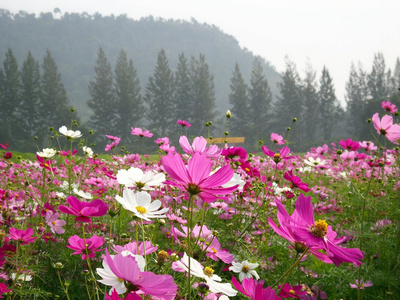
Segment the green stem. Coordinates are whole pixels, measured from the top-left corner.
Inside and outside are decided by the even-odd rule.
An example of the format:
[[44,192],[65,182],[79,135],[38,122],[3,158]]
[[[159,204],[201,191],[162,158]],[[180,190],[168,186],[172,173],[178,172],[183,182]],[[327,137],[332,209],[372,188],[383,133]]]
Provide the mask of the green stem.
[[308,251],[309,249],[308,247],[302,254],[296,262],[280,277],[271,287],[272,288],[273,288],[279,284],[279,282],[280,282],[290,274],[295,267],[299,264],[301,260]]

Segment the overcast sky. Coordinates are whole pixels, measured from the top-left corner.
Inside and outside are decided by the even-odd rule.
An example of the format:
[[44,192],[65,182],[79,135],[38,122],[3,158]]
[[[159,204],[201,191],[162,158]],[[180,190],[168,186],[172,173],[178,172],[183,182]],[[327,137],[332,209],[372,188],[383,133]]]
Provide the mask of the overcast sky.
[[361,62],[366,70],[370,71],[374,54],[381,51],[384,55],[387,68],[394,68],[396,60],[400,55],[400,0],[248,0],[90,0],[0,0],[0,7],[15,13],[21,10],[31,13],[52,12],[54,8],[58,8],[63,12],[86,12],[90,14],[98,12],[104,15],[116,15],[124,14],[136,20],[150,15],[157,17],[190,20],[193,16],[198,22],[216,25],[224,32],[235,37],[241,45],[255,54],[263,57],[276,67],[277,71],[282,72],[285,68],[285,55],[296,64],[301,76],[308,61],[317,72],[318,78],[323,66],[327,67],[334,81],[337,97],[343,101],[345,92],[345,84],[348,79],[351,63]]

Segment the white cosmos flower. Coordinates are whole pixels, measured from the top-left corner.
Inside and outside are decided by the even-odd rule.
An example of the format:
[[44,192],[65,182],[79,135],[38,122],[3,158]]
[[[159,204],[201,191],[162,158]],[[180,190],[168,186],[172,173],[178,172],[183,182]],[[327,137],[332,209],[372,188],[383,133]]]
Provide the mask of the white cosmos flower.
[[94,153],[92,149],[90,147],[84,146],[83,145],[82,149],[85,154],[90,158],[92,158]]
[[87,199],[89,200],[93,198],[91,194],[87,192],[81,191],[83,190],[78,190],[77,188],[73,188],[73,190],[74,194],[75,194],[82,198]]
[[153,190],[155,186],[160,186],[165,180],[165,174],[161,173],[155,173],[151,171],[147,171],[145,174],[140,168],[131,167],[130,169],[126,170],[119,170],[116,176],[118,183],[126,186],[127,187],[136,187],[140,190]]
[[18,277],[16,277],[16,273],[12,273],[11,276],[11,278],[14,282],[15,280],[20,281],[30,281],[32,280],[32,276],[28,274],[23,273],[18,275]]
[[78,138],[82,136],[82,134],[79,130],[75,131],[72,130],[68,130],[66,126],[63,126],[59,128],[59,132],[67,137],[74,138]]
[[37,155],[43,158],[49,158],[54,156],[57,152],[57,151],[52,148],[46,148],[41,152],[37,152]]
[[315,160],[313,157],[309,156],[308,158],[304,160],[304,163],[312,167],[315,167],[325,165],[326,160],[321,160],[321,158],[317,157]]
[[151,218],[166,218],[165,214],[170,208],[164,208],[160,210],[159,209],[161,206],[161,200],[155,200],[151,203],[151,195],[146,192],[142,191],[134,193],[131,189],[125,188],[123,192],[123,197],[116,195],[116,200],[127,210],[131,211],[138,217],[147,221],[150,221]]
[[250,278],[254,276],[257,280],[259,279],[259,275],[257,273],[254,269],[258,267],[260,265],[257,263],[251,263],[246,260],[242,262],[235,262],[237,261],[232,262],[232,266],[228,268],[230,269],[229,270],[239,274],[239,279],[241,282],[246,278]]
[[179,268],[184,270],[184,271],[188,272],[189,258],[190,260],[190,272],[193,276],[204,279],[209,287],[211,292],[216,293],[222,293],[228,296],[236,296],[237,291],[233,289],[230,283],[220,283],[221,279],[218,275],[214,274],[214,270],[209,267],[204,268],[198,261],[190,257],[185,253],[184,254],[181,260],[176,262],[176,264]]

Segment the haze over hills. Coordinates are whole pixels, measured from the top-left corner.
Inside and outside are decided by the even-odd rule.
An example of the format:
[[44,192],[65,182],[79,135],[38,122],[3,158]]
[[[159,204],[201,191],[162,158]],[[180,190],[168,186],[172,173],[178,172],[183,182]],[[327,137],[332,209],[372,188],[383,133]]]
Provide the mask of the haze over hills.
[[[119,51],[123,49],[127,52],[128,58],[132,59],[141,81],[142,92],[149,78],[153,73],[158,53],[161,49],[165,50],[171,69],[175,71],[179,53],[184,53],[186,57],[204,55],[214,79],[217,108],[223,114],[229,107],[228,98],[230,81],[235,64],[238,63],[245,80],[249,82],[254,55],[249,51],[240,47],[238,41],[233,37],[221,31],[218,27],[199,23],[193,18],[191,22],[176,20],[155,19],[152,16],[138,20],[129,19],[126,15],[114,16],[103,16],[97,13],[93,15],[85,13],[66,13],[62,15],[56,11],[52,13],[42,13],[38,16],[25,12],[21,12],[15,15],[6,10],[0,10],[0,57],[4,57],[8,47],[12,49],[20,65],[30,49],[35,59],[41,62],[48,48],[56,62],[68,95],[69,100],[77,109],[84,122],[88,119],[90,112],[86,104],[88,97],[88,82],[94,78],[94,68],[99,47],[102,47],[114,68]],[[277,86],[280,76],[269,62],[263,60],[264,73],[267,79],[273,95],[277,95]]]

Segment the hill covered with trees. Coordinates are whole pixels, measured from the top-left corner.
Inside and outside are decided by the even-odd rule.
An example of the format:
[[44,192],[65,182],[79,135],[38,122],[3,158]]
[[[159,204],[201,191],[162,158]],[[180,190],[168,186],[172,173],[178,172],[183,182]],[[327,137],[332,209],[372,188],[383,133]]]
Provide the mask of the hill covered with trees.
[[[88,83],[94,75],[94,68],[99,47],[103,49],[112,67],[116,64],[121,48],[126,52],[128,59],[132,59],[143,88],[154,70],[159,50],[164,49],[172,70],[178,66],[179,54],[184,53],[186,57],[204,55],[214,79],[217,110],[224,113],[228,106],[229,82],[236,62],[239,65],[244,76],[249,79],[254,57],[252,53],[241,47],[235,38],[222,32],[218,27],[199,23],[195,20],[188,21],[156,19],[150,16],[139,20],[130,19],[126,15],[114,16],[103,16],[97,13],[93,15],[85,13],[60,13],[56,8],[53,13],[42,13],[38,16],[24,12],[13,14],[6,10],[0,10],[0,58],[11,48],[18,61],[22,62],[30,50],[34,58],[41,60],[48,49],[51,53],[58,67],[70,101],[77,109],[78,113],[85,122],[90,114],[86,104],[88,97]],[[279,76],[271,64],[263,60],[264,71],[274,93]]]

